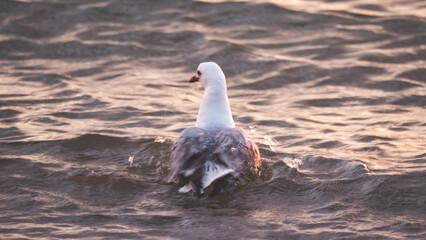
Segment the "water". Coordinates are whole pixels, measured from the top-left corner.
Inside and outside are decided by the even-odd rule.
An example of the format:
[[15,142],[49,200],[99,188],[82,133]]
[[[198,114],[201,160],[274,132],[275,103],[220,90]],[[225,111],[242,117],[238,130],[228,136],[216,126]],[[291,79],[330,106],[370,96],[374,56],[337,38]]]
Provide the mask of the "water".
[[[238,239],[426,239],[426,109],[426,25],[426,4],[421,0],[399,1],[284,1],[227,2],[157,1],[81,1],[0,1],[0,238],[59,238]],[[210,199],[178,194],[176,185],[168,182],[168,161],[171,143],[183,129],[194,124],[202,92],[201,85],[187,83],[201,61],[213,60],[222,66],[228,81],[230,101],[236,124],[247,131],[259,145],[262,157],[261,177],[241,186],[233,192]]]

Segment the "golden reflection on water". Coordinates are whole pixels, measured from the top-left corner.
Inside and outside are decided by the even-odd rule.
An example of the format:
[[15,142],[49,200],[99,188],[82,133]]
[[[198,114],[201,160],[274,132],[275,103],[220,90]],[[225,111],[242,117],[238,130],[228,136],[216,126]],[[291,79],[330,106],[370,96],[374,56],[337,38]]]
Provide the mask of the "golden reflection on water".
[[420,17],[426,17],[426,11],[423,9],[424,5],[419,1],[392,1],[370,0],[346,1],[333,1],[327,2],[311,0],[229,0],[198,0],[196,1],[213,3],[228,2],[239,2],[262,3],[272,3],[278,6],[293,10],[309,12],[330,11],[347,11],[355,14],[359,14],[367,16],[391,16],[396,14],[405,15],[412,15]]
[[[323,238],[418,238],[423,232],[423,204],[426,138],[425,107],[425,10],[423,1],[381,1],[377,0],[321,1],[296,0],[282,1],[150,1],[99,1],[92,3],[77,0],[68,2],[54,1],[8,1],[0,3],[12,10],[4,13],[4,26],[0,27],[0,160],[2,208],[6,210],[0,220],[12,237],[45,237],[53,233],[59,238],[69,235],[74,238],[91,237],[142,238],[185,238],[181,232],[197,237],[234,238],[282,238],[283,233],[298,239],[324,233]],[[261,179],[229,198],[208,200],[175,194],[172,184],[166,181],[171,143],[183,129],[194,125],[203,91],[200,84],[189,84],[188,80],[202,61],[217,61],[227,75],[228,93],[236,125],[244,129],[259,146],[263,160]]]

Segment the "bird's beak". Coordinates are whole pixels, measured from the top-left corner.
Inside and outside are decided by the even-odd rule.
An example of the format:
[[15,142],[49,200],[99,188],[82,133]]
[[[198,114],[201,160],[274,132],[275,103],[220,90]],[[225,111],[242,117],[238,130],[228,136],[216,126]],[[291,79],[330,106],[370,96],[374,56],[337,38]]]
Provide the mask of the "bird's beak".
[[199,82],[199,77],[195,76],[194,76],[190,78],[189,82],[191,83],[195,82]]

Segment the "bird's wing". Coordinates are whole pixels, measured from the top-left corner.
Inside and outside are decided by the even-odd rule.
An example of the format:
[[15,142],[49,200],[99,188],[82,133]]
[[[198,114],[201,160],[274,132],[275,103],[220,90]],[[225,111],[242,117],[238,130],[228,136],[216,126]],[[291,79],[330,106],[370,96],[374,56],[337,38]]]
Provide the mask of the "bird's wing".
[[212,157],[212,161],[218,164],[225,166],[226,168],[233,169],[236,174],[250,172],[256,173],[257,169],[260,165],[260,156],[259,151],[257,146],[251,139],[247,137],[243,130],[236,128],[229,128],[223,130],[216,135],[215,140],[216,146],[213,152]]
[[170,163],[171,173],[170,178],[173,179],[177,177],[182,177],[188,181],[194,180],[196,178],[200,178],[202,174],[202,169],[205,162],[209,154],[209,149],[210,139],[205,130],[196,127],[192,127],[184,130],[181,134],[178,139],[174,142],[170,158]]

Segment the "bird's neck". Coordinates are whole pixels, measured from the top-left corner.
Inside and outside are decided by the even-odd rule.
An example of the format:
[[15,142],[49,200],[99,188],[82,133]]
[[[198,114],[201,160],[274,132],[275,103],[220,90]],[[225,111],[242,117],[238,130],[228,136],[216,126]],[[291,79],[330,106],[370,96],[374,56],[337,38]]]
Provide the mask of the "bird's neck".
[[214,129],[218,130],[226,128],[231,128],[235,127],[230,107],[229,101],[227,96],[226,85],[224,86],[210,86],[206,87],[200,106],[196,123],[196,127],[199,127],[205,129]]

